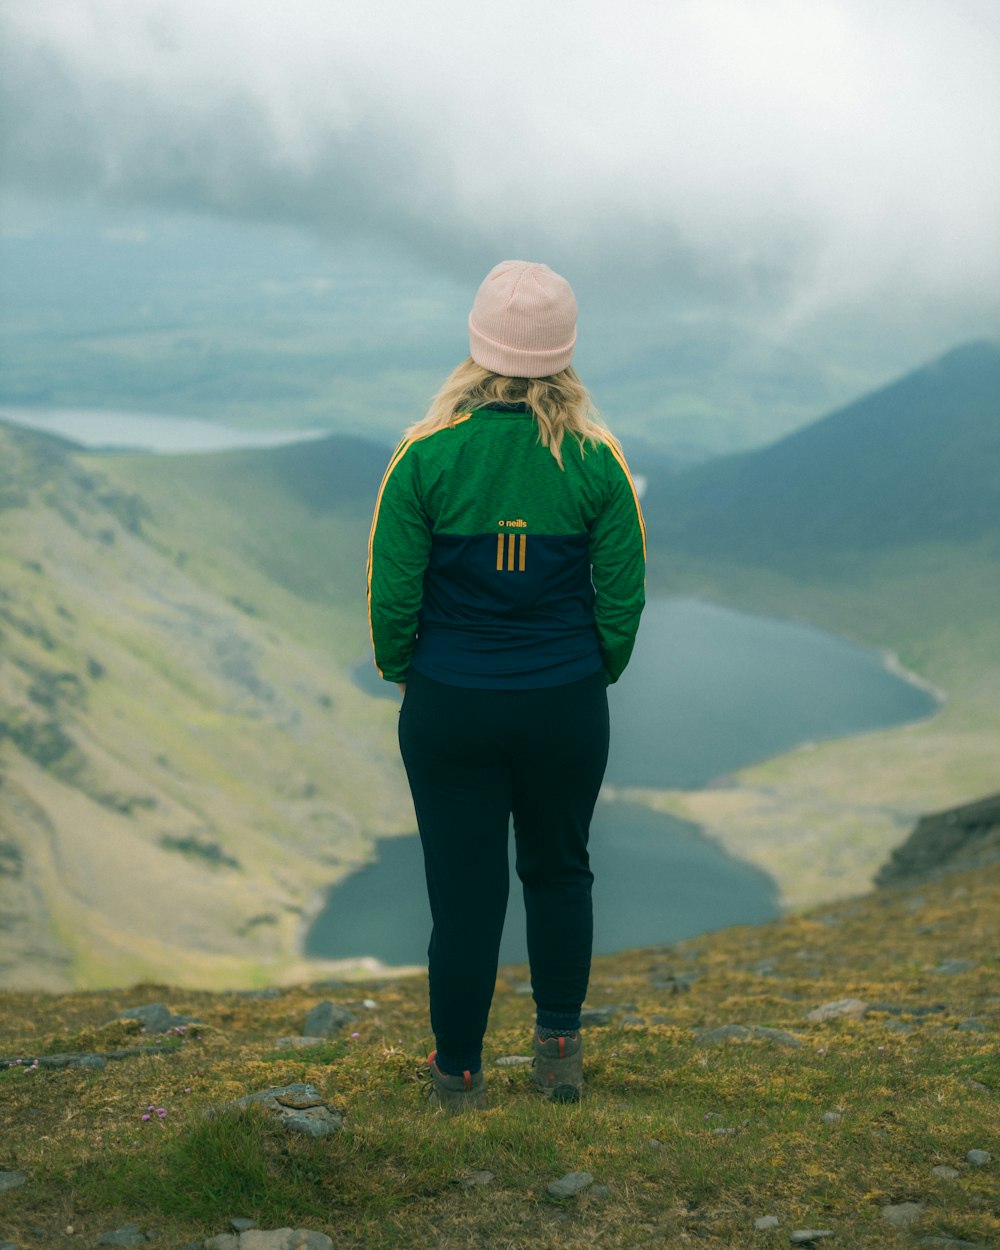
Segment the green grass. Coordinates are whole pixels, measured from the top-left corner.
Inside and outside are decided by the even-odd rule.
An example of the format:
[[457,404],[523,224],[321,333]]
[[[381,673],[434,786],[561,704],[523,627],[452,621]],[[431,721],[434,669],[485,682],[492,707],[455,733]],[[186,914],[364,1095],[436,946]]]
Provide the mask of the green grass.
[[[424,978],[346,984],[334,989],[300,985],[264,1001],[150,985],[114,992],[0,995],[0,1055],[82,1046],[100,1049],[134,1036],[134,1025],[101,1025],[115,1011],[140,1001],[162,1001],[206,1024],[176,1052],[110,1063],[103,1071],[0,1071],[0,1167],[24,1170],[29,1184],[0,1198],[0,1233],[28,1246],[43,1228],[50,1243],[72,1224],[75,1244],[94,1245],[97,1235],[131,1220],[158,1232],[159,1244],[178,1246],[225,1231],[231,1215],[248,1215],[264,1227],[314,1227],[351,1250],[483,1246],[561,1248],[701,1245],[734,1249],[756,1243],[753,1219],[771,1213],[781,1218],[776,1245],[795,1227],[832,1227],[842,1247],[912,1245],[881,1218],[882,1205],[910,1200],[926,1204],[915,1233],[956,1235],[987,1247],[1000,1236],[996,1161],[982,1170],[965,1163],[968,1149],[996,1149],[1000,1064],[996,1044],[1000,868],[854,900],[837,908],[596,960],[589,1002],[621,1007],[611,1025],[586,1033],[587,1092],[578,1107],[538,1102],[524,1069],[496,1068],[493,1059],[529,1046],[530,1000],[516,991],[525,969],[502,969],[487,1041],[488,1111],[451,1119],[429,1109],[421,1095],[422,1057],[429,1049]],[[225,1104],[254,1090],[296,1081],[309,1081],[346,1117],[342,1132],[316,1142],[285,1134],[258,1112],[227,1112]],[[275,1050],[277,1036],[300,1031],[303,1013],[325,996],[350,1007],[356,1022],[332,1040],[302,1052]],[[697,1041],[692,1029],[732,1022],[764,1024],[786,1030],[804,1043],[795,1049],[757,1040],[713,1046]],[[803,1018],[812,1007],[847,995],[912,1009],[816,1024]],[[571,1170],[586,1170],[611,1191],[558,1202],[546,1193],[546,1183]],[[651,984],[669,968],[693,976],[690,992],[667,996]],[[947,978],[934,972],[941,961],[967,957],[977,966]],[[493,1184],[465,1189],[461,1178],[480,1169],[495,1173]],[[957,1181],[930,1174],[941,1163],[959,1169]],[[140,1120],[148,1105],[167,1108],[166,1119]],[[957,1028],[975,1015],[989,1032]],[[924,1016],[914,1009],[936,1004],[944,1009]],[[766,956],[772,975],[754,970]]]

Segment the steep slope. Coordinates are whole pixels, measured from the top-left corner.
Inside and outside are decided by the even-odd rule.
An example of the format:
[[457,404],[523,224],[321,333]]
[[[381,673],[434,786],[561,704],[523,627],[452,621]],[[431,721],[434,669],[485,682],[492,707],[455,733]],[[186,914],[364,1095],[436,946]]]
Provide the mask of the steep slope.
[[[236,983],[285,976],[296,963],[300,931],[321,889],[370,856],[373,837],[409,828],[410,819],[391,737],[391,710],[360,695],[349,678],[348,665],[364,651],[363,611],[305,602],[260,571],[250,572],[255,549],[226,551],[232,532],[268,528],[267,495],[248,481],[245,516],[217,494],[198,502],[201,485],[153,456],[145,468],[161,489],[137,494],[124,463],[107,473],[114,461],[83,456],[62,441],[0,427],[0,926],[3,936],[0,982],[56,988],[172,974],[192,984]],[[363,596],[363,524],[357,519],[340,540],[342,562],[354,564],[359,603]],[[186,560],[178,533],[166,538],[172,509],[183,516],[193,555]],[[330,517],[325,542],[333,550],[340,523]],[[213,563],[226,572],[214,587],[208,574]]]
[[720,459],[669,478],[658,474],[645,502],[651,533],[669,548],[695,556],[797,569],[833,554],[933,542],[960,544],[1000,540],[1000,345],[984,342],[960,347],[930,365],[761,450]]

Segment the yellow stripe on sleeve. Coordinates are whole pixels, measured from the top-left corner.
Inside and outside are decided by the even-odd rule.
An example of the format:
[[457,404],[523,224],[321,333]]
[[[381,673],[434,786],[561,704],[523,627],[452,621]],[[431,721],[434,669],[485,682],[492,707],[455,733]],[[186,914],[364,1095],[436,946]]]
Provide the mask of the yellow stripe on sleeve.
[[608,446],[612,454],[624,472],[633,496],[642,538],[644,560],[646,556],[646,529],[639,500],[631,474],[620,447],[616,440],[612,436],[608,441]]

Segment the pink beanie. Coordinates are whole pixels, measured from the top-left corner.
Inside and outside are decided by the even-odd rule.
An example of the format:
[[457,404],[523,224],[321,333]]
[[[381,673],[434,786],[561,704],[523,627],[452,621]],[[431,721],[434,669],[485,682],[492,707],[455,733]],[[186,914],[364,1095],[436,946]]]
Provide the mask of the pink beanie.
[[511,377],[540,377],[557,373],[569,366],[576,340],[577,301],[568,282],[543,264],[509,259],[495,266],[480,285],[469,318],[470,354],[475,363],[492,372]]

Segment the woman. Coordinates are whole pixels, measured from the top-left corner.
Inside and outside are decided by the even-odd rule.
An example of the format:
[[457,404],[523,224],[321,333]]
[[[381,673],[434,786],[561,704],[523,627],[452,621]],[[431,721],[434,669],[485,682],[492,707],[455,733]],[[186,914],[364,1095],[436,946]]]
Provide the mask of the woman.
[[429,1058],[431,1102],[454,1112],[486,1105],[481,1057],[508,894],[507,828],[513,814],[517,872],[524,890],[531,979],[536,1010],[534,1083],[551,1099],[575,1102],[583,1085],[580,1013],[589,978],[592,941],[591,882],[586,843],[609,749],[606,685],[617,680],[629,660],[644,600],[645,533],[636,493],[618,444],[595,417],[589,396],[570,365],[576,338],[576,302],[569,284],[543,264],[509,260],[494,267],[479,288],[469,319],[470,357],[448,377],[423,420],[411,427],[389,463],[378,495],[369,543],[368,596],[375,664],[404,693],[398,735],[421,836],[433,925],[429,949],[430,1015],[437,1048]]

